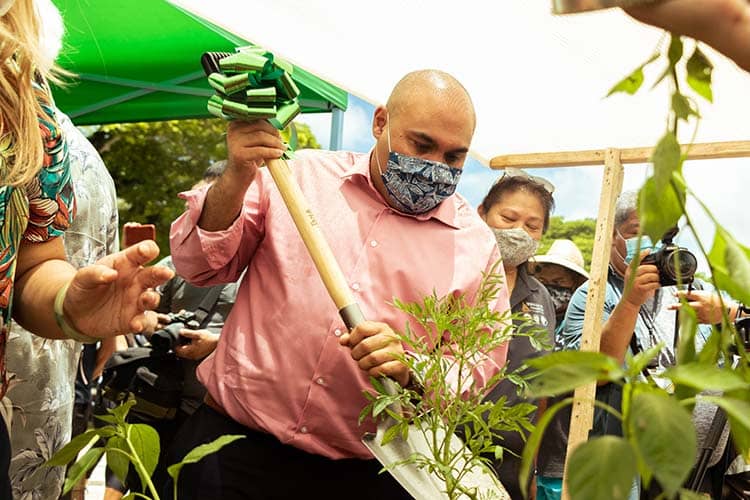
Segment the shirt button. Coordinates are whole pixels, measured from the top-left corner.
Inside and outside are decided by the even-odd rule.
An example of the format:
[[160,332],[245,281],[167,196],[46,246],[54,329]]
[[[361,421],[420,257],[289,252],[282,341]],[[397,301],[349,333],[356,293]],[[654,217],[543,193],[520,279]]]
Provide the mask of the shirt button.
[[318,385],[325,386],[325,380],[321,377],[317,379],[316,382]]
[[342,335],[342,330],[338,328],[334,330],[334,335],[338,337]]
[[358,282],[356,282],[352,284],[351,287],[353,290],[358,291],[360,288],[360,286]]
[[300,429],[300,432],[304,434],[308,433],[308,428],[306,426],[302,426]]
[[373,248],[378,246],[378,242],[375,240],[371,240],[370,242],[370,246],[373,247]]

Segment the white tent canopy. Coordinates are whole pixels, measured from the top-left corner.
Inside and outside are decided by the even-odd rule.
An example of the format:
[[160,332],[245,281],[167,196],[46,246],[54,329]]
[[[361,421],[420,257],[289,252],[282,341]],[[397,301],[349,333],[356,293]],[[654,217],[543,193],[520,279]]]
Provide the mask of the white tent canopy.
[[[657,64],[650,70],[640,95],[603,98],[610,87],[643,62],[662,39],[662,31],[637,23],[618,11],[558,17],[551,15],[548,0],[480,0],[462,3],[445,0],[380,0],[373,2],[334,0],[212,0],[174,0],[179,5],[243,37],[254,42],[373,103],[385,102],[393,85],[409,70],[437,67],[454,75],[466,86],[474,100],[479,120],[472,149],[481,160],[508,153],[646,146],[654,144],[665,128],[669,96],[666,88],[648,92],[650,85],[664,68]],[[714,79],[715,104],[700,102],[702,117],[696,141],[746,140],[750,135],[750,76],[711,50],[708,54],[715,64]],[[693,132],[684,127],[683,141],[689,140]]]

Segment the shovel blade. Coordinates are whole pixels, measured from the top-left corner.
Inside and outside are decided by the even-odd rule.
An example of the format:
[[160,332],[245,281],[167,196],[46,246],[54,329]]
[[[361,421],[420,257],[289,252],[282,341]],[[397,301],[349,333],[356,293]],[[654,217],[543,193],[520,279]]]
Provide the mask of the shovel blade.
[[[429,457],[434,456],[424,435],[414,424],[410,426],[407,440],[397,437],[385,445],[381,444],[385,433],[393,421],[386,421],[378,425],[376,434],[366,434],[363,438],[363,442],[381,464],[385,467],[407,459],[416,453]],[[411,464],[406,464],[389,468],[388,472],[400,483],[403,488],[417,500],[437,500],[448,499],[444,482],[434,473]],[[502,500],[510,500],[510,497],[493,472],[478,461],[462,479],[461,485],[470,490],[476,488],[478,498]],[[451,451],[458,452],[465,444],[457,437],[451,433],[450,438]],[[457,467],[462,468],[466,461],[458,460]],[[440,439],[447,439],[445,432],[440,432]],[[464,494],[459,498],[468,498]]]

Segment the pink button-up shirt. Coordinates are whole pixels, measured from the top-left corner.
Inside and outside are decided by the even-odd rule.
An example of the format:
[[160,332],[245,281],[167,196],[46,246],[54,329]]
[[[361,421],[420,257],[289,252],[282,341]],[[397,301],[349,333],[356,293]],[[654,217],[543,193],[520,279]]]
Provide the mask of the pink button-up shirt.
[[[268,172],[262,168],[245,196],[242,213],[226,231],[207,232],[196,226],[205,198],[206,189],[185,193],[189,210],[172,224],[171,253],[178,274],[199,287],[236,281],[247,267],[234,307],[225,324],[217,350],[200,365],[197,374],[214,400],[235,420],[251,428],[271,433],[284,443],[331,458],[373,458],[360,440],[363,433],[374,430],[372,420],[358,425],[358,415],[367,403],[362,392],[371,387],[368,378],[351,357],[350,349],[337,343],[345,328]],[[427,294],[465,293],[472,298],[485,272],[500,258],[492,233],[463,198],[455,194],[430,213],[414,217],[398,213],[389,207],[370,181],[368,154],[314,151],[297,153],[291,167],[366,318],[384,322],[401,331],[409,318],[390,304],[394,297],[406,302],[419,301]],[[488,380],[505,362],[506,348],[489,353],[488,359],[473,371],[475,379]],[[509,310],[506,288],[495,304],[498,311]]]

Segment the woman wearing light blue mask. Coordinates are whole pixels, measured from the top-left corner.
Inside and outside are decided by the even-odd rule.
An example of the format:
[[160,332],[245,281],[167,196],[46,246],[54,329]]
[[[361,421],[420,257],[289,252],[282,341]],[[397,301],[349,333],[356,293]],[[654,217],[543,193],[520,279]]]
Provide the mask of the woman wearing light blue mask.
[[[545,179],[529,175],[519,169],[507,169],[505,173],[492,187],[478,209],[479,214],[494,232],[501,255],[511,297],[510,302],[512,312],[522,314],[539,328],[546,329],[549,346],[553,343],[556,320],[555,305],[546,288],[535,278],[528,274],[526,263],[535,254],[542,236],[547,229],[554,204],[552,194],[554,187]],[[502,441],[497,443],[513,452],[504,454],[502,462],[494,464],[500,479],[512,498],[522,498],[519,481],[520,457],[524,444],[524,438],[517,432],[504,432]],[[519,336],[511,340],[508,351],[507,373],[512,372],[522,365],[525,359],[542,354],[534,348],[527,337]],[[507,397],[509,406],[522,401],[517,394],[517,386],[507,379],[500,382],[487,397],[494,402],[501,397]],[[528,323],[513,321],[518,329],[528,328]]]

